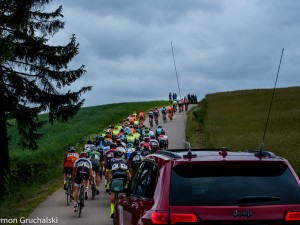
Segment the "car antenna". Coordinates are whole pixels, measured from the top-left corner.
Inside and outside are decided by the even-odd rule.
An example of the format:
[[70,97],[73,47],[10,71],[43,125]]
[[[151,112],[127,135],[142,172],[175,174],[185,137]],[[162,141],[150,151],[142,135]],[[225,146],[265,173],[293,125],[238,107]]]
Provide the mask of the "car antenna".
[[[173,59],[175,71],[175,73],[177,81],[178,88],[180,100],[182,99],[180,87],[179,82],[177,70],[176,65],[174,53],[172,41],[171,42],[171,46]],[[190,153],[191,150],[190,143],[188,141],[184,141],[184,142],[187,146]],[[186,127],[186,120],[184,114],[185,114],[184,112],[182,113],[184,122],[184,127]],[[185,138],[187,139],[187,135]]]
[[264,131],[262,141],[260,147],[260,149],[258,155],[262,155],[262,156],[264,155],[263,151],[264,147],[265,137],[267,129],[269,119],[272,106],[275,92],[277,82],[279,74],[282,58],[283,56],[284,49],[283,47],[282,51],[279,64],[276,78],[275,83],[273,90],[272,96],[269,109],[266,122]]

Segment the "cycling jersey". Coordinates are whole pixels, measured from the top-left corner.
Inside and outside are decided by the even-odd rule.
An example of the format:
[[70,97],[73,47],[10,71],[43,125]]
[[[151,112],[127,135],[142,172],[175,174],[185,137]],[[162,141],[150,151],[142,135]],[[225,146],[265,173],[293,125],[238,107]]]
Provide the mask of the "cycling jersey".
[[153,118],[153,111],[149,111],[148,115],[149,115],[150,118]]
[[132,153],[129,159],[130,163],[131,161],[131,166],[132,170],[136,170],[138,166],[142,161],[144,158],[144,157],[141,153],[140,151],[136,151]]
[[114,157],[116,158],[112,158],[108,163],[106,169],[112,173],[112,179],[117,178],[123,178],[124,180],[124,184],[126,184],[127,180],[127,175],[128,177],[129,170],[126,159],[125,159],[121,157]]
[[100,165],[100,161],[102,161],[102,157],[100,153],[97,151],[93,151],[89,153],[89,157],[93,167],[99,167]]
[[75,152],[70,152],[66,154],[64,162],[64,167],[74,167],[74,162],[79,158],[79,154]]

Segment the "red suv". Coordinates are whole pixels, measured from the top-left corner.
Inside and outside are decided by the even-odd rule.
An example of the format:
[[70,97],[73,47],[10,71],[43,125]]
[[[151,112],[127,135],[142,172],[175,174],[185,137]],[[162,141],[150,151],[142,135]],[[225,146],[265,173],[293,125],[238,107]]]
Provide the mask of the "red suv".
[[119,193],[115,204],[114,223],[118,225],[137,225],[174,224],[178,223],[186,224],[190,223],[208,225],[214,224],[221,225],[241,224],[246,225],[263,225],[300,224],[300,180],[287,160],[277,156],[270,152],[260,151],[232,152],[222,149],[217,151],[209,150],[195,150],[191,152],[186,150],[178,150],[158,151],[154,154],[148,155],[138,168],[133,176],[126,193]]

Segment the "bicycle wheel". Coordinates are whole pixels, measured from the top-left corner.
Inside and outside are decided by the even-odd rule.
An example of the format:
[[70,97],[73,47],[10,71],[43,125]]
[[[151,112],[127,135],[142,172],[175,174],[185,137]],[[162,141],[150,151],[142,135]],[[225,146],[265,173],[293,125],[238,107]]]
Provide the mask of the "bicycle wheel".
[[96,188],[94,183],[92,186],[92,200],[94,200],[96,193]]
[[69,205],[71,201],[70,192],[70,185],[71,184],[67,183],[67,188],[66,192],[67,200],[67,205]]
[[71,201],[72,203],[73,193],[72,182],[70,178],[68,182],[67,193],[67,204],[68,206]]
[[84,186],[83,181],[84,183],[83,178],[80,186],[80,189],[78,203],[78,217],[82,216],[81,215],[81,212],[84,206]]

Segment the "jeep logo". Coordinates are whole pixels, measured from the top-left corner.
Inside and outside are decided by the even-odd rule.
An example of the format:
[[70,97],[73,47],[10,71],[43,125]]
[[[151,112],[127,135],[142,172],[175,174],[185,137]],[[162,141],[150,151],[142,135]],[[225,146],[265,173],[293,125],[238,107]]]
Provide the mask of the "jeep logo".
[[246,211],[240,210],[236,210],[231,214],[235,217],[248,217],[248,218],[252,216],[253,215],[252,211]]

